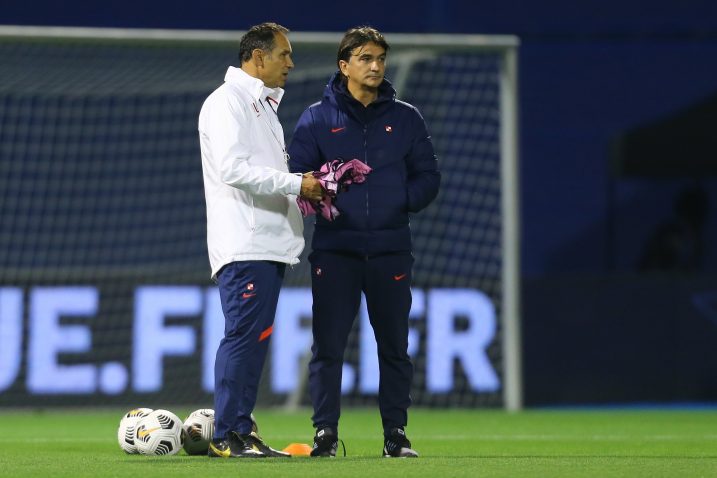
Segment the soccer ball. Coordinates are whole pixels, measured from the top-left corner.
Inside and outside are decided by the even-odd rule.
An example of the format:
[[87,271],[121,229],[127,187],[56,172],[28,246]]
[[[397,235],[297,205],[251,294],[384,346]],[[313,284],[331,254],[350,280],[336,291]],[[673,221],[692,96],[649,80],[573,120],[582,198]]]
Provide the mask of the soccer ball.
[[214,431],[214,409],[198,409],[191,413],[184,422],[183,426],[185,435],[184,449],[188,455],[193,455],[206,454]]
[[[186,419],[183,424],[184,434],[184,449],[187,454],[194,455],[206,454],[214,432],[214,409],[198,409],[191,413]],[[252,431],[258,433],[258,427],[254,415],[251,413],[252,427]]]
[[124,451],[128,454],[137,454],[138,452],[135,443],[135,430],[136,424],[141,418],[146,416],[153,411],[149,408],[137,408],[127,412],[121,419],[117,433],[118,442],[123,451]]
[[182,425],[182,421],[173,413],[166,410],[160,409],[152,412],[138,421],[135,427],[135,444],[140,454],[147,455],[172,455],[178,453],[183,446],[184,436]]

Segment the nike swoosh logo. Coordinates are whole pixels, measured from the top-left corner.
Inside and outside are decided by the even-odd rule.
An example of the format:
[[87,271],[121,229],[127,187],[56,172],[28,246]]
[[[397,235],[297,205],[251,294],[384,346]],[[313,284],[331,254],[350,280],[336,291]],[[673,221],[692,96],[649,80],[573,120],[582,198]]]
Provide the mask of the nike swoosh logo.
[[393,277],[395,281],[399,281],[406,277],[406,276],[405,272],[404,274],[396,275]]
[[213,453],[221,457],[225,458],[229,458],[231,455],[231,450],[232,449],[228,448],[225,450],[221,450],[216,447],[213,443],[210,443],[210,447]]
[[333,128],[331,129],[331,133],[336,133],[341,131],[347,128],[343,127],[340,127],[338,128]]
[[139,430],[137,433],[137,435],[139,438],[143,438],[154,431],[161,429],[161,427],[155,427],[155,428]]
[[243,293],[242,296],[243,299],[246,299],[252,297],[256,295],[256,293]]

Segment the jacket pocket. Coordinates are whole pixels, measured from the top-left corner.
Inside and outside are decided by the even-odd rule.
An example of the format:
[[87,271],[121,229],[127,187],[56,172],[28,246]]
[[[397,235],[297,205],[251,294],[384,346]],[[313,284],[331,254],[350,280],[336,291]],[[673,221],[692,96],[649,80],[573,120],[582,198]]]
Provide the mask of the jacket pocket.
[[369,197],[370,225],[371,229],[390,229],[402,227],[408,224],[408,212],[407,191],[403,184],[398,184],[394,187],[389,186],[375,187],[369,191]]
[[254,197],[251,195],[249,195],[250,204],[250,214],[249,218],[250,222],[250,226],[252,233],[255,232],[256,228],[256,215],[254,201]]
[[260,236],[259,241],[263,237],[267,237],[271,240],[277,237],[282,237],[286,235],[288,227],[288,200],[285,196],[257,196],[253,198],[253,203],[252,214],[254,222],[253,230]]

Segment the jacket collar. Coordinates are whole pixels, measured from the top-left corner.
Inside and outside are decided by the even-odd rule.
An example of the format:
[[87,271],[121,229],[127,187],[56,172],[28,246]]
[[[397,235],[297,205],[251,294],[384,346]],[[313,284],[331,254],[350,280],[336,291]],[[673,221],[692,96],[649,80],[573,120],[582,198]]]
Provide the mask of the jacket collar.
[[332,76],[324,91],[324,96],[325,100],[336,105],[337,108],[346,112],[362,123],[366,123],[379,116],[394,103],[396,92],[389,80],[385,79],[379,87],[377,99],[366,107],[353,97],[348,90],[346,84],[342,79],[340,71],[336,71]]
[[230,66],[225,76],[225,82],[240,87],[249,93],[254,100],[258,101],[269,97],[277,103],[277,108],[285,92],[281,87],[273,88],[269,88],[264,85],[263,81],[248,74],[240,68]]

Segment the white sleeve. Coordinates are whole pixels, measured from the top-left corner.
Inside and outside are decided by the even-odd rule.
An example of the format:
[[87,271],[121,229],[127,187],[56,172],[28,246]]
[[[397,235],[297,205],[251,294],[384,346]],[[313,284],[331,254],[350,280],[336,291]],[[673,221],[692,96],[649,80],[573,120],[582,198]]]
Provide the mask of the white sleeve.
[[246,111],[239,103],[228,97],[227,101],[219,101],[214,103],[213,107],[207,116],[206,128],[209,134],[212,153],[212,157],[218,160],[221,180],[226,184],[236,188],[244,190],[255,195],[287,195],[291,194],[298,195],[300,192],[302,177],[265,166],[250,165],[248,161],[252,153],[250,122]]

